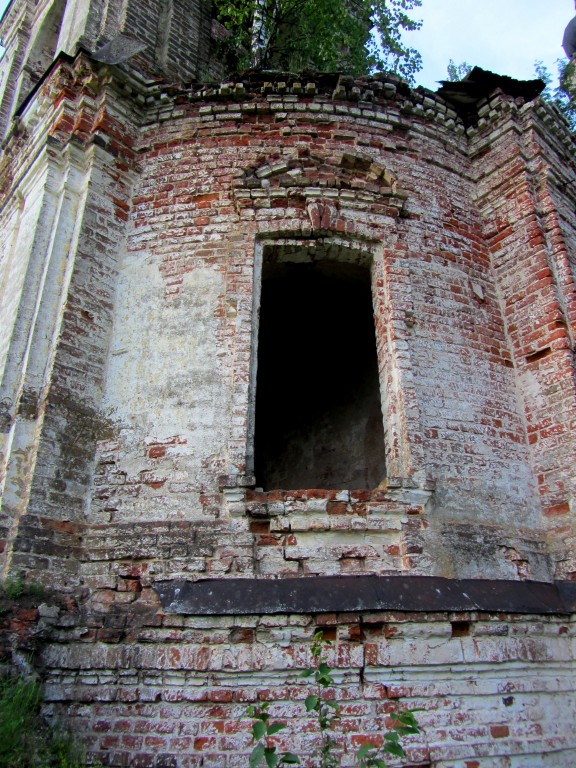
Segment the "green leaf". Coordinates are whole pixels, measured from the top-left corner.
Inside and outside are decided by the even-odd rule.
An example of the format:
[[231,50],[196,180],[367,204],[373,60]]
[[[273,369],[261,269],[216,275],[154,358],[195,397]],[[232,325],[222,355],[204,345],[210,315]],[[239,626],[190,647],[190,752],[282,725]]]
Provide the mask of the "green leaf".
[[306,678],[307,678],[313,675],[315,671],[314,669],[308,669],[299,673],[299,677]]
[[254,747],[249,757],[249,768],[258,768],[265,755],[265,748],[263,744],[259,744]]
[[316,695],[311,695],[306,698],[304,703],[307,712],[314,710],[318,705],[320,701],[319,697]]
[[267,732],[269,736],[273,735],[286,727],[286,724],[279,722],[273,724],[269,726]]
[[405,752],[401,745],[396,743],[391,743],[389,742],[383,746],[383,750],[387,753],[399,757],[405,757]]
[[258,741],[263,738],[266,734],[267,730],[265,722],[259,720],[252,724],[252,735],[254,740]]
[[275,755],[276,749],[275,747],[266,747],[264,756],[267,768],[275,768],[278,764],[278,758],[276,754]]
[[281,759],[280,764],[295,765],[299,765],[300,761],[299,757],[292,753],[284,753]]
[[407,735],[420,733],[420,729],[417,721],[412,711],[401,711],[392,715],[392,719],[401,724],[399,725],[395,725],[392,729],[403,735]]
[[334,681],[331,675],[332,670],[330,666],[325,662],[321,662],[318,667],[316,674],[316,682],[324,687],[328,687],[334,683]]
[[367,743],[363,745],[358,751],[356,756],[359,761],[366,757],[371,750],[375,748],[375,744]]
[[396,720],[397,720],[403,724],[409,726],[417,726],[417,721],[412,711],[402,711],[396,713],[391,717]]

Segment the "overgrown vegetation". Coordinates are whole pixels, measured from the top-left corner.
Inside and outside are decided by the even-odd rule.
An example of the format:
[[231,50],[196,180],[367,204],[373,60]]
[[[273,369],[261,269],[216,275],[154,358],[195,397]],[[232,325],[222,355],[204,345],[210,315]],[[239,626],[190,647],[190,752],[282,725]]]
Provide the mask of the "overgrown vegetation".
[[84,752],[70,735],[62,731],[51,729],[40,715],[40,707],[42,699],[42,690],[40,684],[33,680],[27,680],[7,674],[0,677],[0,768],[81,768],[87,764]]
[[557,60],[558,76],[558,84],[554,86],[555,77],[549,71],[542,61],[535,62],[536,75],[545,83],[546,87],[542,94],[542,98],[555,106],[567,120],[572,131],[576,130],[576,62],[564,58]]
[[222,45],[224,58],[230,70],[241,71],[249,67],[297,72],[308,69],[321,72],[336,71],[354,74],[365,74],[375,70],[395,73],[411,82],[415,73],[421,69],[421,56],[416,50],[404,44],[402,37],[403,32],[420,28],[421,22],[411,18],[411,12],[421,5],[421,0],[214,0],[217,17],[231,35]]
[[[338,768],[341,764],[341,755],[336,737],[336,731],[341,712],[340,704],[329,697],[328,690],[336,684],[331,669],[323,656],[324,645],[330,645],[329,641],[324,640],[322,632],[317,632],[314,637],[312,652],[315,662],[314,668],[302,672],[300,676],[306,678],[313,678],[316,690],[307,697],[304,703],[305,711],[315,718],[321,738],[319,751],[315,756],[317,768]],[[247,714],[253,721],[252,728],[252,738],[254,745],[249,758],[249,768],[258,768],[262,766],[273,768],[300,764],[300,757],[291,752],[279,753],[270,738],[287,727],[285,723],[271,721],[269,712],[270,702],[264,702],[260,705],[252,705],[248,707]],[[387,768],[386,758],[390,756],[402,758],[406,756],[401,740],[402,737],[419,733],[420,729],[412,711],[399,711],[389,716],[394,724],[384,733],[381,745],[366,742],[355,754],[356,768]]]
[[0,594],[10,600],[18,600],[24,597],[28,597],[34,600],[39,600],[43,598],[45,594],[45,588],[41,584],[25,581],[21,575],[8,578],[0,583]]
[[460,64],[456,64],[453,59],[450,59],[447,68],[447,80],[450,82],[458,82],[462,80],[472,71],[473,67],[465,61],[461,62]]
[[[42,585],[25,581],[21,576],[14,576],[6,579],[0,582],[0,617],[10,613],[16,606],[23,607],[36,607],[42,600],[46,598],[46,590]],[[2,660],[2,650],[0,641],[0,664]]]
[[[5,617],[0,640],[0,654],[6,663],[0,664],[0,768],[84,768],[86,764],[86,755],[75,739],[63,729],[52,727],[41,715],[42,686],[32,675],[32,657],[41,637],[37,630],[30,637],[20,617],[20,611],[28,612],[50,596],[42,585],[27,580],[21,575],[14,575],[0,582],[0,616]],[[16,645],[11,635],[12,618],[20,628],[14,632],[18,635]]]

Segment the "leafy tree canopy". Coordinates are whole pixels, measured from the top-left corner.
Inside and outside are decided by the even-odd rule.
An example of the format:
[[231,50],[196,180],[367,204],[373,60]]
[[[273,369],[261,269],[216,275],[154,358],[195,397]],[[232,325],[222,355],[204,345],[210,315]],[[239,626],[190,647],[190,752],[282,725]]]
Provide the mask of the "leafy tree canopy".
[[366,74],[375,70],[394,72],[409,81],[413,81],[414,74],[421,68],[421,57],[417,51],[402,42],[403,31],[420,29],[421,22],[411,18],[411,12],[421,5],[421,0],[214,0],[217,19],[229,30],[230,36],[222,47],[229,69],[238,71],[249,67],[293,71],[308,69],[319,71],[338,71],[354,74]]
[[542,94],[542,98],[555,105],[564,116],[569,124],[572,131],[576,131],[576,63],[565,58],[557,60],[559,83],[554,88],[553,84],[554,78],[542,61],[535,62],[536,75],[545,83],[546,87]]

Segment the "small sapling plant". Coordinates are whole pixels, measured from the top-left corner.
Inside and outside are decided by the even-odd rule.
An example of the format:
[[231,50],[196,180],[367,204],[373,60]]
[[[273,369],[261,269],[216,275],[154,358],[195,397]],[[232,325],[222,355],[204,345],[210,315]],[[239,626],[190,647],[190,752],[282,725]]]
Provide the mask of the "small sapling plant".
[[[306,697],[304,704],[306,712],[315,717],[321,734],[321,745],[318,754],[317,768],[338,768],[341,764],[341,757],[334,734],[341,712],[340,704],[329,698],[327,690],[335,685],[332,668],[328,664],[323,655],[324,646],[331,645],[330,641],[325,640],[322,632],[317,632],[313,639],[312,650],[315,666],[302,672],[300,676],[304,678],[312,678],[317,687],[316,692]],[[276,748],[270,741],[270,737],[286,728],[286,723],[271,722],[268,710],[271,702],[264,702],[260,705],[251,705],[247,710],[247,715],[253,719],[252,732],[253,748],[249,758],[249,768],[258,768],[263,765],[269,768],[301,764],[298,756],[289,752],[278,754]],[[387,757],[405,758],[406,754],[401,743],[402,737],[418,734],[420,730],[413,711],[399,711],[389,716],[394,723],[383,735],[382,744],[378,746],[369,742],[362,745],[355,755],[355,768],[388,768]]]
[[384,735],[382,747],[378,748],[373,743],[366,743],[359,749],[356,755],[357,763],[357,768],[388,768],[383,755],[388,755],[403,758],[406,754],[400,740],[402,736],[418,734],[420,729],[412,711],[401,711],[391,715],[391,719],[396,722]]
[[301,677],[308,678],[313,676],[315,682],[319,689],[319,693],[308,696],[305,701],[305,707],[307,712],[315,714],[321,734],[322,742],[319,755],[320,759],[319,768],[337,768],[339,761],[336,753],[337,743],[332,734],[336,722],[340,716],[340,707],[338,703],[321,695],[320,691],[330,688],[335,682],[332,676],[332,670],[322,656],[323,645],[331,645],[330,641],[324,640],[322,632],[318,632],[314,635],[312,647],[312,654],[315,661],[315,668],[306,670],[301,673]]
[[263,764],[268,768],[278,768],[282,766],[301,764],[299,758],[290,752],[285,752],[279,755],[275,746],[270,743],[270,737],[284,729],[286,725],[280,722],[270,722],[270,717],[268,710],[270,702],[264,702],[260,705],[250,705],[247,710],[247,715],[253,719],[252,730],[252,738],[254,745],[249,758],[249,768],[257,768]]

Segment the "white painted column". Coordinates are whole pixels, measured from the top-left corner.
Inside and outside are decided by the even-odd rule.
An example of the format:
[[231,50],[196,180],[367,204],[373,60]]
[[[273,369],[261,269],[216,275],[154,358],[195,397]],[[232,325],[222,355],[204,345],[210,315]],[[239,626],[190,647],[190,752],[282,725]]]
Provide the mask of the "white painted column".
[[71,145],[61,154],[47,150],[40,161],[45,167],[42,204],[22,293],[23,298],[15,324],[4,376],[0,388],[0,401],[4,404],[5,420],[11,422],[8,432],[2,433],[0,488],[3,492],[0,510],[0,518],[7,518],[10,531],[3,559],[3,572],[9,567],[12,545],[17,532],[20,518],[26,511],[33,478],[46,401],[73,269],[86,200],[91,168],[91,155]]

